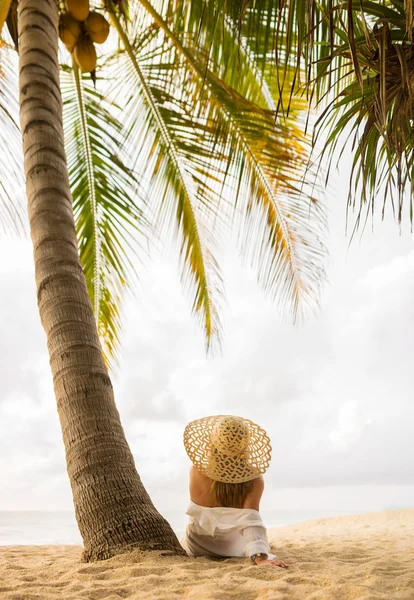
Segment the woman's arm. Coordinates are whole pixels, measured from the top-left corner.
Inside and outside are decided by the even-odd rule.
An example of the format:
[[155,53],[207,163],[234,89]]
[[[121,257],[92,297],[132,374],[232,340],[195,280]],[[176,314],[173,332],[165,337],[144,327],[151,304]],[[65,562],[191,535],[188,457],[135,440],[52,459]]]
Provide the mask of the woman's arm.
[[[258,553],[264,554],[264,556],[259,556],[255,557],[254,562],[257,565],[272,565],[287,568],[288,565],[276,558],[268,560],[268,544],[266,530],[258,527],[251,527],[246,529],[242,532],[246,540],[246,551],[248,556],[252,556]],[[264,480],[262,476],[257,479],[254,482],[253,488],[244,503],[243,508],[249,508],[259,511],[260,501],[262,497],[264,489]]]

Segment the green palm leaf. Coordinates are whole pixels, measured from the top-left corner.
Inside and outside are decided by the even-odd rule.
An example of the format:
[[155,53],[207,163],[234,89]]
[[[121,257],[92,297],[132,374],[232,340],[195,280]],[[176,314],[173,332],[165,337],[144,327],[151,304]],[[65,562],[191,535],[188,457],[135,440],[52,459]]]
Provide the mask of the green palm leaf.
[[[202,35],[203,29],[180,31],[185,47],[163,17],[145,0],[140,2],[156,21],[153,25],[154,43],[148,37],[148,22],[143,33],[137,28],[132,46],[150,82],[152,93],[164,110],[167,103],[171,104],[172,90],[169,98],[164,97],[169,80],[180,90],[182,101],[181,111],[175,111],[175,120],[168,122],[167,127],[179,130],[181,139],[186,136],[199,137],[193,153],[186,156],[186,164],[193,165],[199,154],[210,158],[210,170],[203,177],[216,180],[216,184],[210,183],[209,190],[223,191],[227,185],[226,195],[238,215],[242,230],[251,242],[244,248],[250,250],[253,262],[258,268],[259,281],[279,299],[282,307],[291,307],[295,315],[300,305],[311,304],[317,295],[323,269],[324,249],[320,241],[323,224],[323,215],[317,203],[302,196],[301,180],[307,165],[308,151],[303,140],[303,125],[298,124],[299,101],[291,118],[275,122],[275,113],[270,92],[251,54],[241,43],[227,55],[225,65],[221,59],[221,71],[215,68],[219,58],[214,44],[204,48],[201,42],[209,37]],[[221,43],[230,46],[233,36],[228,34],[233,25],[227,20],[217,36]],[[197,19],[172,13],[172,23],[197,23]],[[234,71],[244,74],[237,83],[232,67],[236,59],[240,65]],[[220,206],[220,196],[211,206]],[[160,30],[161,40],[156,37],[156,27]]]
[[125,132],[116,116],[116,107],[94,89],[86,77],[81,75],[77,67],[66,67],[62,74],[62,91],[64,106],[65,139],[69,173],[79,245],[79,251],[105,355],[108,362],[115,360],[120,328],[120,300],[125,287],[131,284],[135,269],[132,259],[137,257],[138,246],[136,236],[144,231],[145,225],[137,180],[128,165],[127,140]]
[[[196,143],[198,139],[191,135],[193,124],[188,112],[177,110],[177,105],[184,106],[169,87],[167,76],[171,70],[171,64],[166,67],[163,49],[149,47],[154,39],[154,30],[145,28],[141,37],[130,40],[131,34],[127,36],[116,14],[111,15],[125,49],[123,62],[117,61],[117,69],[126,68],[128,82],[132,90],[127,118],[131,124],[130,135],[136,144],[136,156],[141,168],[141,174],[150,173],[148,182],[152,212],[164,237],[171,224],[175,222],[175,232],[180,239],[182,280],[185,287],[194,290],[193,310],[203,323],[208,347],[216,336],[219,340],[220,328],[217,305],[222,293],[222,280],[217,262],[214,256],[212,237],[203,220],[203,213],[211,212],[212,201],[211,190],[204,178],[208,172],[211,153],[206,154]],[[154,86],[152,67],[155,62],[159,87]],[[137,30],[142,22],[137,14],[131,18]],[[203,130],[208,139],[208,127]],[[195,156],[192,165],[189,156]]]
[[[354,147],[352,176],[350,186],[350,204],[354,205],[360,197],[360,207],[357,217],[357,225],[361,220],[361,210],[365,206],[370,210],[374,208],[376,195],[380,192],[392,200],[397,192],[398,198],[398,221],[402,216],[405,191],[410,194],[410,218],[412,218],[413,155],[412,48],[413,18],[411,1],[391,0],[376,2],[365,0],[349,0],[335,4],[332,0],[286,0],[256,0],[254,4],[230,0],[224,3],[206,0],[202,3],[205,11],[217,10],[212,17],[219,21],[222,15],[229,15],[238,25],[238,36],[243,38],[255,56],[263,74],[267,68],[269,52],[276,55],[278,85],[281,90],[293,90],[300,81],[311,102],[330,102],[316,126],[315,139],[325,139],[321,158],[328,158],[328,166],[341,146],[340,157],[351,135]],[[295,72],[293,80],[289,75],[293,68]]]
[[[409,212],[411,222],[413,217],[412,196],[414,181],[414,139],[413,120],[414,116],[412,86],[414,75],[411,56],[413,50],[404,7],[401,2],[388,2],[386,6],[364,1],[357,11],[356,3],[351,3],[342,26],[337,28],[337,41],[329,59],[332,64],[340,58],[347,67],[342,73],[342,79],[335,88],[332,101],[322,115],[318,123],[318,136],[325,135],[325,140],[322,156],[332,160],[338,145],[346,143],[351,136],[354,149],[350,189],[350,205],[355,206],[359,197],[359,207],[356,224],[366,221],[361,219],[363,207],[367,207],[367,216],[376,206],[376,198],[381,192],[386,200],[390,198],[395,206],[394,199],[397,192],[396,215],[399,223],[402,219],[404,202],[409,194]],[[326,85],[326,73],[321,70],[315,76],[322,82],[321,87]],[[352,27],[348,27],[352,16]],[[339,71],[334,75],[338,79]]]

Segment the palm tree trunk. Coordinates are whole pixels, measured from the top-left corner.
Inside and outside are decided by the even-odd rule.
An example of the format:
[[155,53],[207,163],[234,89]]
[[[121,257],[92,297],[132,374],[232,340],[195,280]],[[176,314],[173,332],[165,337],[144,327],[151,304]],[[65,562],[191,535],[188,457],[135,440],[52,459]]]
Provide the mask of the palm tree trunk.
[[58,58],[58,17],[57,0],[19,0],[20,102],[29,220],[34,253],[38,306],[42,323],[46,333],[54,385],[77,521],[84,543],[84,560],[103,559],[132,547],[144,549],[159,549],[180,553],[184,553],[168,523],[155,509],[136,471],[132,454],[126,440],[114,399],[112,386],[103,358],[86,282],[79,259],[64,145]]

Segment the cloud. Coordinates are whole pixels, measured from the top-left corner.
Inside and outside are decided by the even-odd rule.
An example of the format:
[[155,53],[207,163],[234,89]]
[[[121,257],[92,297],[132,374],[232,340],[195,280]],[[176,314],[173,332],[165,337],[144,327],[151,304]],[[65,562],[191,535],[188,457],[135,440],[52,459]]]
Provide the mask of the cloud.
[[[161,511],[187,495],[188,462],[182,443],[182,431],[187,421],[207,414],[236,413],[257,421],[269,431],[273,447],[273,460],[268,475],[269,487],[286,499],[283,489],[325,489],[338,486],[406,486],[414,481],[414,470],[410,449],[414,420],[412,405],[412,340],[414,336],[414,257],[411,238],[398,238],[389,226],[365,237],[347,251],[347,240],[342,236],[343,212],[337,209],[333,216],[330,280],[319,315],[296,329],[280,320],[273,304],[258,290],[253,273],[243,270],[236,254],[229,250],[222,261],[228,292],[223,312],[224,336],[222,353],[206,358],[202,332],[190,315],[189,302],[182,295],[176,268],[168,259],[155,257],[142,276],[139,297],[126,301],[121,368],[113,378],[121,418],[140,473]],[[72,504],[44,337],[37,312],[30,244],[24,242],[0,242],[2,289],[0,300],[2,374],[0,380],[0,470],[2,474],[0,508],[60,507]]]

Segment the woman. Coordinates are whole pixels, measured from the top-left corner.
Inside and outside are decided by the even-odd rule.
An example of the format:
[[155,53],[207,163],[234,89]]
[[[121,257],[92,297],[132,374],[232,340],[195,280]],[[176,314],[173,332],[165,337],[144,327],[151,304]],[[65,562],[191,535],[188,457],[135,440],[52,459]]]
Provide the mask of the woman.
[[189,556],[249,557],[255,565],[272,565],[287,568],[287,564],[279,560],[271,554],[265,528],[259,513],[259,506],[264,488],[264,481],[262,475],[268,468],[271,457],[271,447],[269,438],[264,430],[250,420],[228,415],[219,415],[196,420],[187,425],[184,432],[184,443],[186,451],[193,464],[190,471],[190,503],[187,512],[190,518],[185,535],[181,542]]

